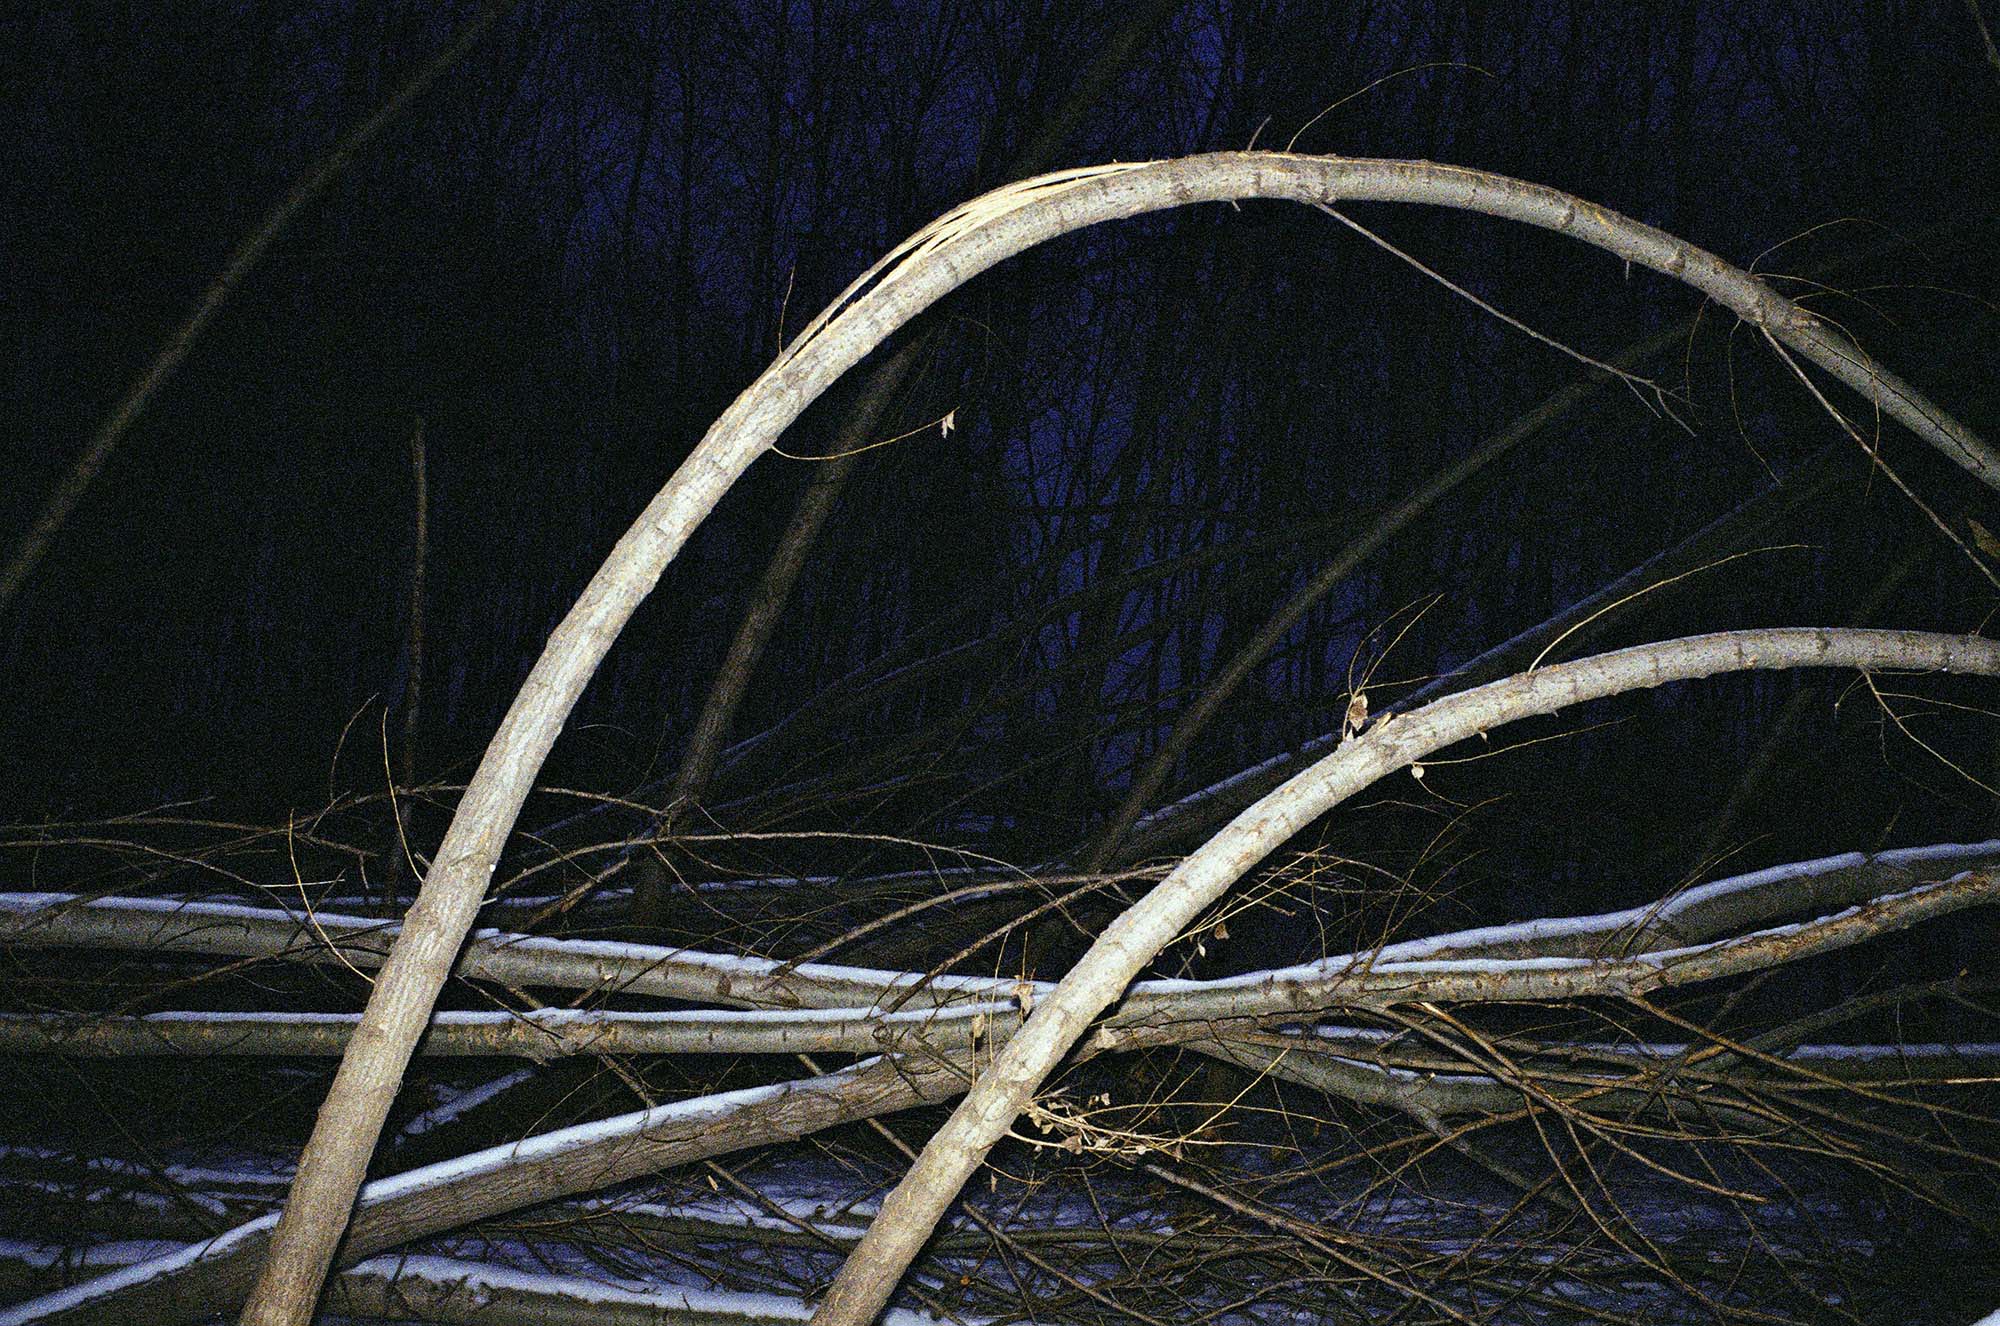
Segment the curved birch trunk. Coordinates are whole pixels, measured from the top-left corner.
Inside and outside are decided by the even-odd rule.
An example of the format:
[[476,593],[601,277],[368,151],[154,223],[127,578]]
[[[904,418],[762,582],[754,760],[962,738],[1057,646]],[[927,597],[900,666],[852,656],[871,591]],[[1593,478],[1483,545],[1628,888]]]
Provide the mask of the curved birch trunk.
[[[1991,487],[2000,490],[2000,457],[1969,430],[1875,363],[1846,337],[1751,276],[1691,244],[1562,192],[1493,174],[1431,163],[1246,152],[1068,170],[1000,188],[943,216],[904,242],[850,286],[727,410],[623,537],[554,633],[498,730],[463,797],[316,1120],[244,1321],[267,1326],[308,1321],[404,1070],[468,930],[530,787],[579,696],[622,628],[692,532],[739,476],[835,379],[917,314],[978,273],[1036,244],[1089,225],[1193,203],[1268,197],[1324,206],[1357,201],[1421,203],[1484,213],[1560,232],[1684,282],[1847,384]],[[860,1320],[852,1308],[828,1320]]]

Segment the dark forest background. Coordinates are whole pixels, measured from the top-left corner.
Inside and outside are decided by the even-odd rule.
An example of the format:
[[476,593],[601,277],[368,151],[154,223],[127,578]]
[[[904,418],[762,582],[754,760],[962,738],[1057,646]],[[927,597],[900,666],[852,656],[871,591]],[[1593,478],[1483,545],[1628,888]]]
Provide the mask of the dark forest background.
[[[550,629],[628,522],[779,345],[887,247],[955,202],[1038,168],[1257,146],[1452,161],[1545,182],[1665,228],[1771,277],[1989,437],[2000,429],[1993,351],[2000,283],[2000,62],[1959,0],[1631,4],[937,3],[813,0],[704,5],[525,0],[292,223],[127,438],[0,625],[0,810],[15,821],[136,810],[174,797],[269,814],[384,784],[400,760],[424,779],[462,782]],[[1294,591],[1382,511],[1591,373],[1316,212],[1255,203],[1191,209],[1068,237],[980,278],[896,342],[916,356],[868,439],[903,438],[858,457],[733,727],[768,739],[723,762],[701,804],[727,828],[828,827],[981,843],[1040,860],[1087,838],[1199,690]],[[1747,551],[1607,617],[1590,647],[1745,624],[1883,624],[1963,632],[1988,627],[1999,517],[1976,481],[1884,426],[1881,455],[1931,512],[1901,494],[1757,340],[1680,287],[1558,238],[1471,216],[1355,207],[1354,218],[1512,316],[1596,359],[1631,361],[1667,395],[1599,383],[1384,544],[1304,614],[1174,767],[1165,800],[1338,727],[1354,688],[1384,701],[1562,608],[1783,481],[1792,499],[1704,561]],[[0,529],[11,541],[241,239],[314,161],[448,43],[478,6],[352,2],[12,5],[0,25],[5,460]],[[1460,833],[1452,860],[1536,879],[1691,872],[1726,852],[1757,861],[1988,832],[1992,801],[1914,737],[1991,781],[2000,745],[1984,715],[1877,699],[1844,679],[1783,675],[1676,689],[1523,731],[1558,739],[1400,784],[1401,828],[1360,814],[1352,833],[1404,844],[1406,865]],[[585,696],[546,781],[640,796],[672,774],[755,579],[824,463],[764,458],[674,565]],[[405,752],[415,434],[429,473],[421,707]],[[852,384],[786,435],[795,456],[834,451]]]

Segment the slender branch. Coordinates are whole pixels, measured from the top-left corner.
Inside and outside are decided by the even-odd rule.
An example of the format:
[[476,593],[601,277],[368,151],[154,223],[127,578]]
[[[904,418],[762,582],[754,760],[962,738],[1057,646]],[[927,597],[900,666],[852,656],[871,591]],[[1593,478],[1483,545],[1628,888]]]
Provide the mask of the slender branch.
[[1987,23],[1977,0],[1965,0],[1966,7],[1979,36],[1983,52],[1989,64],[1993,66],[1996,75],[2000,75],[2000,46],[1996,46],[1995,40],[1991,30]]
[[[1009,1003],[893,1014],[871,1009],[762,1012],[611,1013],[558,1007],[521,1012],[453,1011],[435,1013],[420,1051],[427,1056],[511,1056],[543,1061],[580,1054],[636,1055],[841,1053],[862,1055],[890,1052],[906,1044],[927,1053],[967,1051],[990,1036],[1003,1040],[1020,1021],[1016,1005]],[[331,1056],[343,1053],[359,1022],[359,1014],[176,1012],[131,1016],[0,1013],[0,1053],[51,1053],[81,1057],[152,1055],[247,1056]]]
[[[402,733],[396,792],[415,786],[416,751],[420,724],[424,675],[425,647],[425,596],[430,534],[426,444],[422,417],[414,422],[410,444],[412,499],[412,519],[404,661],[405,676]],[[407,835],[407,812],[400,801],[397,806],[400,835]]]
[[[464,948],[454,969],[460,976],[512,986],[549,986],[758,1008],[864,1008],[887,999],[930,1007],[1013,998],[1018,982],[996,978],[915,973],[692,952],[649,945],[480,931]],[[296,916],[265,907],[128,898],[83,899],[66,893],[0,893],[0,948],[75,946],[222,956],[270,957],[373,969],[383,965],[403,928],[398,924],[323,912]]]
[[[1755,535],[1791,510],[1821,497],[1842,475],[1836,447],[1828,446],[1785,476],[1778,484],[1743,502],[1666,550],[1659,552],[1565,609],[1487,650],[1397,701],[1391,712],[1414,708],[1440,696],[1505,676],[1524,667],[1557,638],[1582,646],[1627,614],[1631,603],[1652,603],[1641,596],[1649,588],[1748,545]],[[1332,731],[1304,742],[1300,747],[1224,778],[1140,817],[1118,858],[1136,859],[1161,851],[1172,841],[1189,839],[1214,827],[1338,743],[1341,734]]]
[[[1198,696],[1178,715],[1169,734],[1136,775],[1116,811],[1103,827],[1085,862],[1092,869],[1113,858],[1127,831],[1145,810],[1200,734],[1291,628],[1380,547],[1474,477],[1615,380],[1602,372],[1558,391],[1452,465],[1446,467],[1380,515],[1337,552],[1243,644],[1222,668],[1204,683]],[[1640,364],[1686,336],[1687,327],[1675,327],[1651,337],[1621,359],[1626,364]]]

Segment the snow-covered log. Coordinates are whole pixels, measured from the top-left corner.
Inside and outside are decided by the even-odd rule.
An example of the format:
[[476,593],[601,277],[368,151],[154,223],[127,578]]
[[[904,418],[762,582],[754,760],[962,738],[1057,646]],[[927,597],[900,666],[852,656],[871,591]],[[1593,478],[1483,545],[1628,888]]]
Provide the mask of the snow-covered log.
[[[357,1260],[420,1237],[561,1196],[595,1190],[643,1174],[767,1142],[795,1138],[838,1124],[946,1099],[964,1089],[966,1077],[946,1064],[878,1058],[820,1077],[687,1100],[545,1134],[369,1183],[362,1189],[343,1247],[342,1260]],[[134,1264],[82,1284],[0,1310],[0,1326],[32,1322],[164,1324],[235,1308],[251,1287],[277,1221],[275,1213],[241,1225],[207,1242]]]

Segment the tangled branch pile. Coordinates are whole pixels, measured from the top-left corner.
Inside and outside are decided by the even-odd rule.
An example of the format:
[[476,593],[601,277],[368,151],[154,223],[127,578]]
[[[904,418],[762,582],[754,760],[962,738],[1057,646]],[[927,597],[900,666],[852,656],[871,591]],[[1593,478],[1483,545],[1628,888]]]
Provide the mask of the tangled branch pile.
[[[746,665],[726,667],[672,780],[512,833],[558,731],[623,625],[724,491],[835,378],[976,272],[1083,225],[1201,201],[1400,202],[1484,212],[1576,238],[1690,285],[1743,321],[1801,380],[1812,363],[1988,488],[2000,488],[2000,457],[1817,316],[1699,248],[1551,189],[1434,164],[1245,152],[1066,171],[998,189],[921,230],[850,286],[727,411],[621,542],[554,634],[469,784],[341,801],[277,828],[156,817],[18,831],[7,846],[28,888],[0,896],[0,942],[10,954],[0,1041],[44,1111],[41,1136],[0,1156],[15,1235],[88,1231],[90,1245],[12,1244],[17,1287],[40,1289],[0,1321],[184,1320],[248,1304],[247,1321],[293,1321],[313,1311],[330,1258],[339,1311],[438,1320],[801,1320],[858,1326],[887,1304],[962,1320],[1787,1320],[1991,1289],[1923,1281],[1904,1257],[1855,1255],[1883,1227],[1970,1252],[2000,1234],[1992,1085],[2000,1062],[1982,920],[2000,893],[2000,844],[1939,845],[1810,861],[1705,883],[1604,882],[1640,904],[1581,914],[1454,918],[1451,836],[1395,840],[1372,865],[1301,836],[1360,794],[1511,724],[1720,674],[1810,668],[2000,676],[2000,645],[1979,636],[1836,628],[1721,631],[1543,664],[1637,594],[1681,578],[1812,487],[1751,503],[1382,713],[1354,687],[1341,730],[1162,808],[1151,804],[1210,712],[1333,584],[1431,498],[1383,514],[1208,681],[1085,840],[1038,851],[960,781],[951,843],[838,829],[840,809],[925,798],[933,750],[957,745],[975,715],[818,780],[798,771],[828,741],[812,710],[723,752]],[[732,762],[769,824],[815,818],[812,829],[737,829],[710,780]],[[850,718],[906,672],[889,669],[824,700]],[[903,1120],[965,1097],[916,1155]],[[304,1101],[327,1097],[280,1209]],[[1591,895],[1573,879],[1543,897]]]
[[[1850,1255],[1854,1224],[1929,1219],[1955,1239],[1991,1234],[2000,1182],[1989,1109],[2000,1053],[1981,1000],[1988,983],[1961,972],[1829,997],[1866,953],[1912,929],[1936,948],[2000,891],[2000,843],[1833,857],[1714,882],[1613,912],[1450,931],[1212,979],[1141,980],[1083,1040],[1064,1077],[1035,1097],[988,1184],[938,1233],[909,1291],[912,1305],[974,1318],[1185,1319],[1298,1303],[1457,1321],[1512,1303],[1550,1317],[1641,1318],[1661,1305],[1748,1317],[1788,1294],[1878,1301],[1912,1292],[1906,1267]],[[846,876],[685,879],[687,940],[761,956],[592,937],[627,932],[631,878],[674,852],[796,848],[801,843],[590,837],[614,819],[663,820],[628,801],[569,818],[498,886],[431,1030],[381,1177],[362,1190],[334,1302],[353,1312],[485,1321],[723,1310],[704,1299],[630,1288],[664,1258],[741,1294],[726,1311],[778,1321],[813,1299],[877,1202],[901,1137],[852,1128],[960,1095],[1054,987],[1018,977],[832,965],[795,956],[834,948],[955,958],[1004,942],[1008,926],[968,934],[983,905],[1024,915],[1147,872],[1048,879],[980,866]],[[120,1091],[81,1061],[101,1058],[192,1085],[223,1071],[233,1090],[184,1098],[167,1135],[216,1147],[248,1128],[281,1147],[269,1111],[320,1074],[307,1064],[258,1079],[202,1060],[307,1060],[340,1054],[358,1019],[312,1007],[345,1004],[392,948],[396,907],[339,892],[371,855],[343,832],[380,818],[381,805],[355,801],[279,831],[159,819],[42,833],[11,846],[91,880],[87,893],[8,893],[0,902],[13,970],[0,1047],[71,1122],[55,1150],[13,1147],[4,1159],[15,1234],[57,1228],[123,1238],[81,1265],[16,1248],[17,1285],[132,1263],[11,1311],[10,1320],[190,1319],[241,1301],[268,1243],[281,1177],[269,1162],[192,1168],[105,1142],[130,1121],[80,1115],[79,1092]],[[1247,891],[1267,923],[1358,887],[1354,864],[1305,851],[1260,874]],[[1175,946],[1188,958],[1260,930],[1239,904],[1200,916]],[[1953,1038],[1928,1044],[1869,1034],[1939,1018]],[[252,885],[282,862],[291,884]],[[479,1069],[497,1055],[532,1067]],[[604,1113],[619,1094],[644,1108]]]

